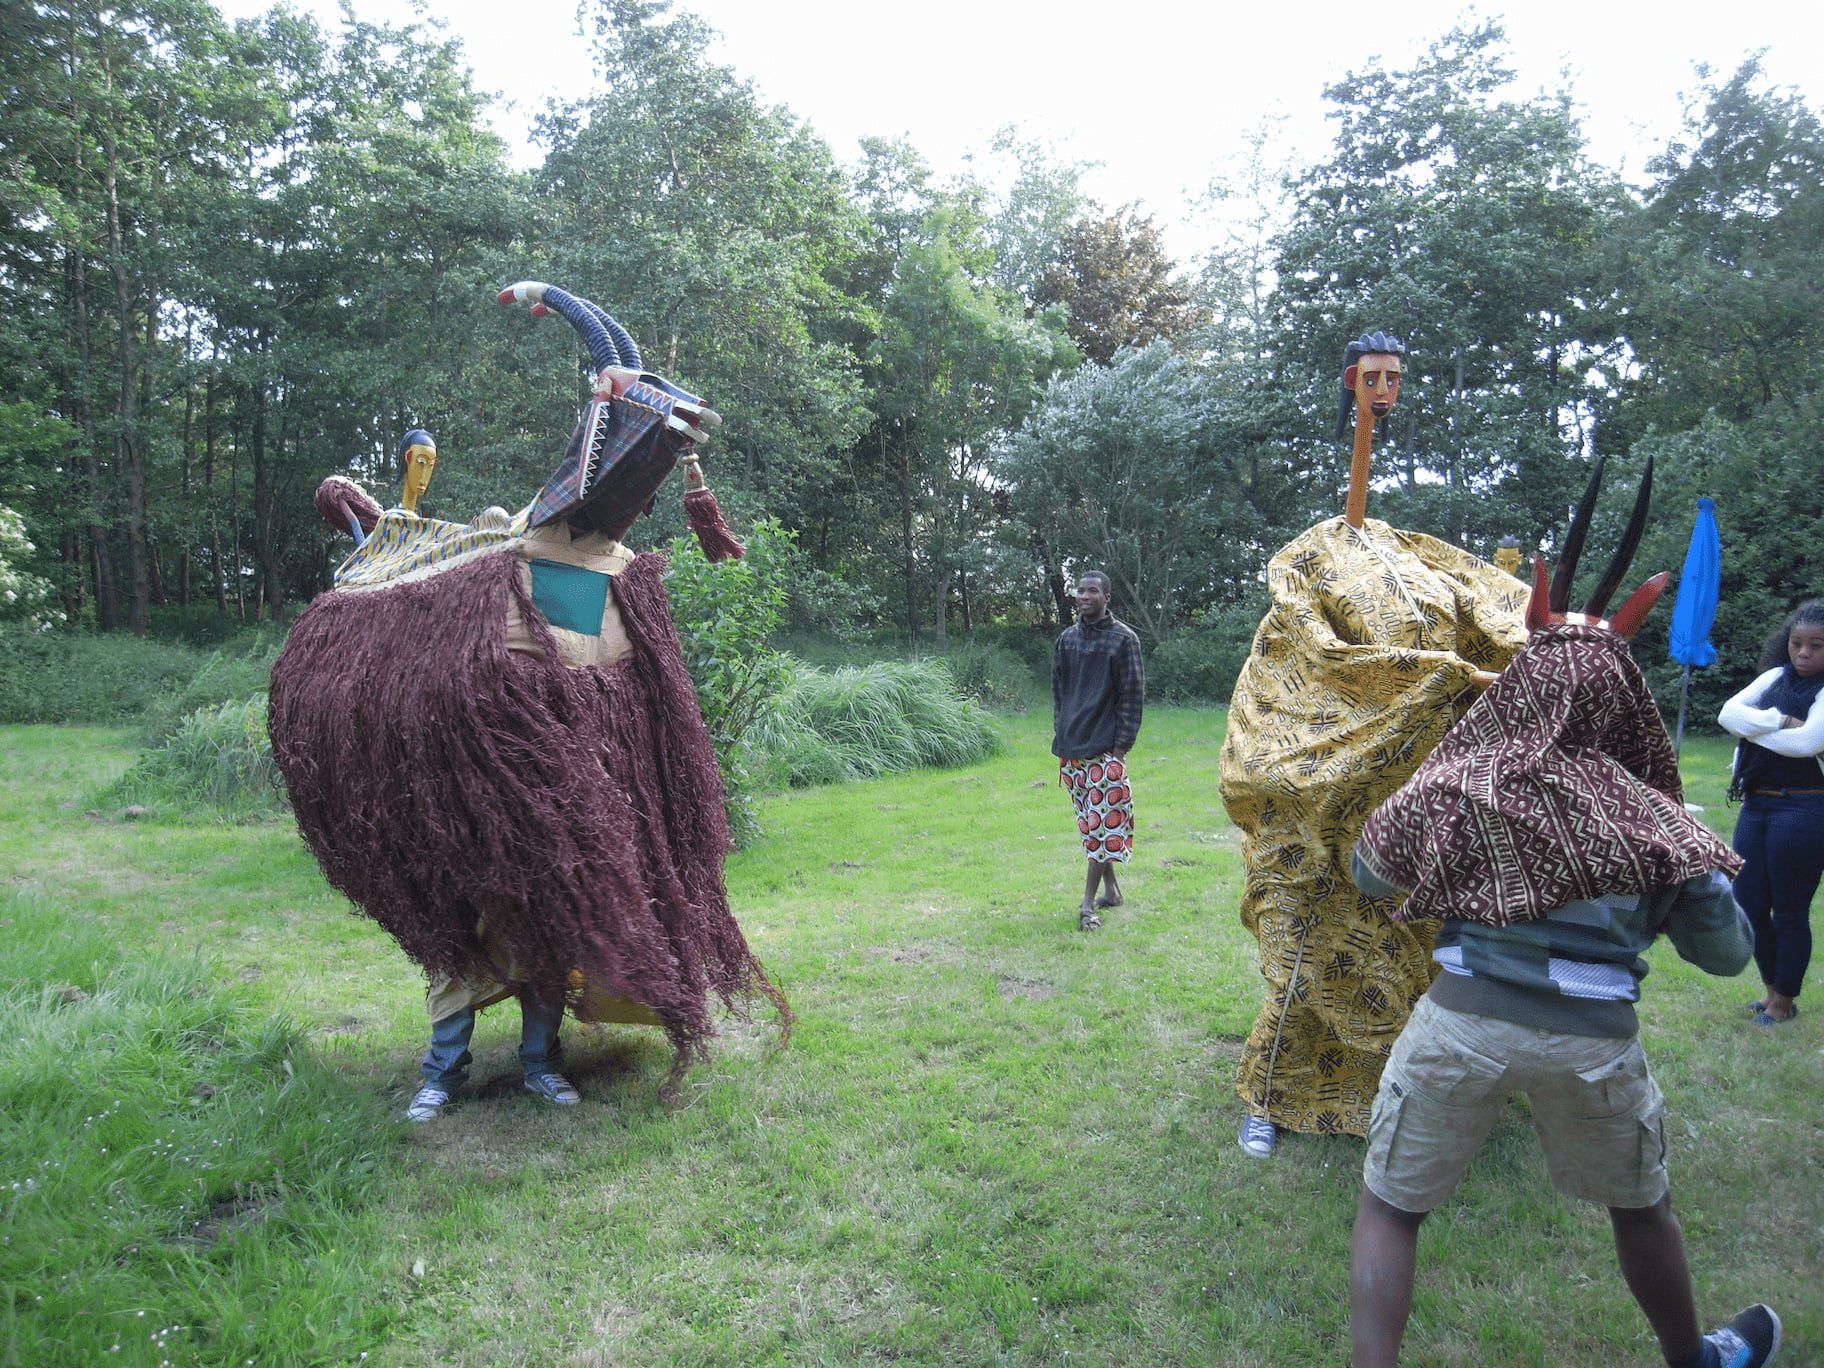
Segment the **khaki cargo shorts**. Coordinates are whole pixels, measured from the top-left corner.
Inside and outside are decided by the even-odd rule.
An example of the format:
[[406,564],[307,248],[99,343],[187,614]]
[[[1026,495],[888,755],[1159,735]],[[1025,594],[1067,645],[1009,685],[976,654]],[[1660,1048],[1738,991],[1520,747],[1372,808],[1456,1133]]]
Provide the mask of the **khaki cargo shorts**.
[[1553,1187],[1563,1195],[1621,1209],[1652,1206],[1668,1191],[1663,1126],[1664,1098],[1650,1074],[1639,1040],[1570,1035],[1441,1008],[1427,996],[1420,999],[1383,1072],[1370,1123],[1363,1181],[1376,1196],[1400,1210],[1417,1214],[1435,1209],[1449,1197],[1512,1093],[1527,1095]]

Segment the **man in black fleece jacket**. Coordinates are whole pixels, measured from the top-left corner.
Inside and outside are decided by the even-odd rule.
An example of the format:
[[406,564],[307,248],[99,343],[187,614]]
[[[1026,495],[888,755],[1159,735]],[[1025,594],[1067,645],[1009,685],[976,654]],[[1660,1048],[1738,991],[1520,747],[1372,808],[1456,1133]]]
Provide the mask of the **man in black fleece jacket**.
[[1070,791],[1087,860],[1086,880],[1079,912],[1079,929],[1091,930],[1101,925],[1096,909],[1120,906],[1123,900],[1115,869],[1130,858],[1133,836],[1132,794],[1124,759],[1138,737],[1143,715],[1144,677],[1140,644],[1134,631],[1108,612],[1109,580],[1101,571],[1083,573],[1077,587],[1079,618],[1055,642],[1051,677],[1054,708],[1053,754],[1060,759],[1060,782]]

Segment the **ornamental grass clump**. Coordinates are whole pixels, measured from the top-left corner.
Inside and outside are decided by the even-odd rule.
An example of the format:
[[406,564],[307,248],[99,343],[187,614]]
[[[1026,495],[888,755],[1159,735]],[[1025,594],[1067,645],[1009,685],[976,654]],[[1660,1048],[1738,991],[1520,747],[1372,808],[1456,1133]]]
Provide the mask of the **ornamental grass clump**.
[[751,727],[748,736],[757,769],[783,785],[798,786],[872,778],[882,774],[925,767],[948,767],[972,763],[995,753],[1001,744],[987,712],[960,691],[942,661],[884,662],[825,671],[798,664],[774,707]]
[[267,698],[263,695],[194,710],[183,717],[163,741],[141,752],[132,769],[100,797],[104,806],[137,804],[164,814],[199,811],[234,820],[256,819],[288,812],[282,779],[274,763],[266,722]]
[[269,683],[272,666],[283,644],[283,636],[261,630],[248,635],[235,646],[217,649],[204,660],[187,683],[158,697],[146,708],[141,720],[143,745],[154,746],[168,739],[196,712],[229,703],[246,703],[257,698],[263,702]]

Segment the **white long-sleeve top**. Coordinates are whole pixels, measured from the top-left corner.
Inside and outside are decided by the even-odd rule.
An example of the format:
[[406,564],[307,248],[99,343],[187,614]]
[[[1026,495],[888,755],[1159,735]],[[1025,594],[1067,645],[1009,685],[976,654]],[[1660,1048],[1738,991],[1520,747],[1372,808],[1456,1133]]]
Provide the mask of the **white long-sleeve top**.
[[1719,725],[1729,732],[1782,756],[1801,758],[1820,755],[1824,748],[1824,691],[1815,700],[1799,728],[1784,727],[1785,715],[1777,708],[1761,708],[1754,705],[1764,692],[1780,677],[1783,667],[1777,667],[1762,674],[1724,704],[1718,716]]

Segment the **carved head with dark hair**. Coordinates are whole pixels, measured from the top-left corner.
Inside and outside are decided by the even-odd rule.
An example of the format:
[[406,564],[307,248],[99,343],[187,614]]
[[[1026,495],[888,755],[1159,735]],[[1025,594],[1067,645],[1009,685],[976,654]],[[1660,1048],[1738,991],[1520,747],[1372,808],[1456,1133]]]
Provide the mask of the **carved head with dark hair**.
[[417,503],[427,489],[437,461],[436,447],[430,432],[416,428],[404,433],[398,452],[403,485],[400,505],[408,511],[415,511]]
[[1341,440],[1350,430],[1350,415],[1360,404],[1366,404],[1374,418],[1386,417],[1397,397],[1407,347],[1397,338],[1378,330],[1363,335],[1347,345],[1343,361],[1344,370],[1339,400],[1336,439]]

